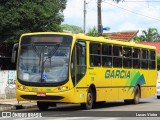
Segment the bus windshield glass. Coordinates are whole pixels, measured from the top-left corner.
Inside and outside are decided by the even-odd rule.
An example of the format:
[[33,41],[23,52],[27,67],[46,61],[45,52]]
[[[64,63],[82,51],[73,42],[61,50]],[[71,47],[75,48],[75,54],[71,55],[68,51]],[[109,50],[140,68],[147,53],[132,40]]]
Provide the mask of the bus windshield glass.
[[58,83],[66,81],[68,78],[68,69],[69,63],[70,47],[72,42],[72,38],[71,36],[59,35],[32,35],[28,36],[23,36],[21,42],[19,59],[18,66],[18,79],[21,81],[29,83],[43,84],[46,83]]

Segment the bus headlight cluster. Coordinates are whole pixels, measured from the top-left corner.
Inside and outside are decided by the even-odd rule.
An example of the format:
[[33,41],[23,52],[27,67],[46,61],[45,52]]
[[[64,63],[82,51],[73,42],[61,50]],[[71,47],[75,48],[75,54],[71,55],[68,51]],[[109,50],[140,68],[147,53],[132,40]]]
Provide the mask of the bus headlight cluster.
[[63,86],[58,88],[59,91],[63,91],[68,90],[68,87],[67,86]]
[[17,88],[20,90],[25,91],[27,89],[25,88],[27,87],[18,85]]

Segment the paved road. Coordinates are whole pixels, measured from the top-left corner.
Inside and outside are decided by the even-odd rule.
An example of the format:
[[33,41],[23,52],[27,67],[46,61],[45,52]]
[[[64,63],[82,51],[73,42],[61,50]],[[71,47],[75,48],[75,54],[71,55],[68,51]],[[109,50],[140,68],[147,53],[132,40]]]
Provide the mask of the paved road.
[[[111,120],[116,120],[123,119],[120,117],[125,117],[126,120],[127,120],[127,117],[137,117],[143,119],[151,119],[151,117],[154,117],[154,119],[160,120],[160,99],[158,100],[155,95],[154,97],[143,99],[142,98],[140,104],[136,105],[127,105],[122,101],[116,101],[108,102],[102,106],[94,108],[95,109],[89,110],[82,110],[79,104],[71,104],[63,105],[61,104],[57,106],[59,107],[54,108],[54,107],[49,109],[48,111],[39,111],[38,108],[26,109],[17,110],[9,111],[14,117],[19,114],[21,116],[27,116],[32,114],[35,113],[35,117],[37,115],[39,116],[37,117],[42,116],[43,119],[49,119],[49,120],[53,118],[60,120],[68,120],[73,119],[71,120],[77,119],[100,120],[108,119]],[[32,119],[30,118],[22,118],[25,119]],[[11,118],[14,119],[20,119],[18,118]],[[45,117],[50,117],[48,118],[43,118]],[[35,118],[38,119],[42,119],[40,118]],[[4,118],[2,119],[6,119],[8,118]],[[108,118],[105,117],[110,117]]]

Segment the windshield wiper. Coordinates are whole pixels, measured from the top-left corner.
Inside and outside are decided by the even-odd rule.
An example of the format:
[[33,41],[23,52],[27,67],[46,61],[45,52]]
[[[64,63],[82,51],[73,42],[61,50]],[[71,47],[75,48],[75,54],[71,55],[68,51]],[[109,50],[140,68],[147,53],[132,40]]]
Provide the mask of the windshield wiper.
[[49,46],[44,46],[43,51],[43,55],[42,59],[43,57],[42,64],[41,77],[42,82],[44,82],[45,79],[43,79],[44,71],[45,73],[44,69],[44,65],[48,58],[49,59],[50,57],[50,68],[51,66],[51,59],[52,57],[56,52],[60,46],[60,44],[56,44],[54,48],[54,50],[52,50],[49,56],[44,60],[44,55],[45,49],[44,51],[45,47],[49,48],[47,47]]
[[[55,49],[51,51],[51,54],[50,52],[48,56],[43,62],[45,63],[47,59],[51,58],[50,59],[50,62],[52,57],[54,55],[58,49],[60,45],[61,44],[56,44],[56,47],[53,48]],[[44,46],[47,48],[48,48],[48,46]]]

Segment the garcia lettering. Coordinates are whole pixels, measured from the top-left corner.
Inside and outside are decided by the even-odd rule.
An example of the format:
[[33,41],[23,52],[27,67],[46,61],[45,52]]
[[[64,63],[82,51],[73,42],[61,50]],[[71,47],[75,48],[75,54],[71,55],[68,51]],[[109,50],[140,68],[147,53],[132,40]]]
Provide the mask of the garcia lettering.
[[130,71],[124,70],[106,70],[105,77],[106,78],[130,78]]

